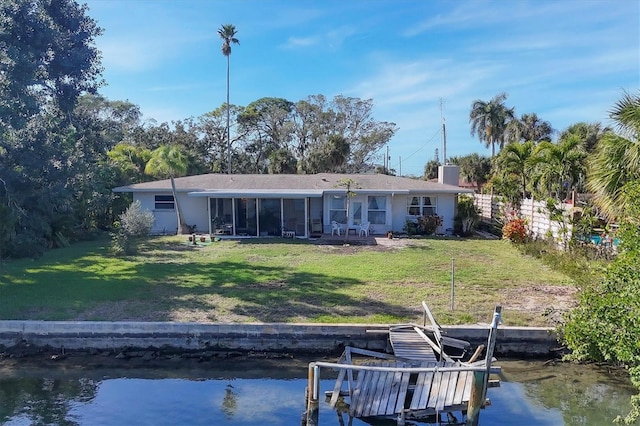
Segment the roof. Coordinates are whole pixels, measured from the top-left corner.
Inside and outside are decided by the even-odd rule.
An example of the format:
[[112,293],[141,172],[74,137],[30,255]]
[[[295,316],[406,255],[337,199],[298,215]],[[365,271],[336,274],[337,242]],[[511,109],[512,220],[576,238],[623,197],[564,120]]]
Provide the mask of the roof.
[[[381,174],[343,174],[321,173],[316,174],[207,174],[174,178],[177,192],[187,192],[192,196],[227,196],[231,194],[268,194],[273,196],[273,193],[304,196],[320,196],[324,193],[345,193],[345,188],[339,187],[339,182],[344,179],[352,179],[358,187],[352,189],[360,194],[367,193],[445,193],[450,194],[465,193],[474,191],[453,185],[442,184],[435,182]],[[171,191],[171,183],[169,179],[128,185],[114,188],[114,192],[161,192]]]

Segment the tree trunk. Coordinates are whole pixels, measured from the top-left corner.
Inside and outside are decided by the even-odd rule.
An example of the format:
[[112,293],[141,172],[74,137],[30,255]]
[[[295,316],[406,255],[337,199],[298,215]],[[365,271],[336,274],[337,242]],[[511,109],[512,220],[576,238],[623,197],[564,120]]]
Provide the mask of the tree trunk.
[[183,217],[179,203],[177,193],[173,176],[170,176],[170,180],[172,189],[172,193],[176,210],[177,216],[177,224],[178,222],[177,230],[177,234],[182,235],[190,233],[190,229],[184,222]]

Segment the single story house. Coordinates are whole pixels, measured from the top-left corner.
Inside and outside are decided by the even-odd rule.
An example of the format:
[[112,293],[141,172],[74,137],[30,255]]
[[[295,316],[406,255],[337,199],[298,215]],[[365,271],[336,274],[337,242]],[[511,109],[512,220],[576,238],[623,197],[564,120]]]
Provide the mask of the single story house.
[[[440,166],[438,182],[434,182],[380,174],[336,174],[326,173],[302,175],[284,174],[209,174],[174,178],[180,209],[186,224],[194,226],[197,233],[222,234],[237,236],[281,236],[286,232],[288,236],[307,237],[317,234],[331,233],[332,221],[340,223],[343,231],[355,230],[361,224],[369,221],[371,234],[384,234],[389,231],[402,232],[407,220],[413,220],[422,215],[439,215],[443,223],[436,232],[443,233],[452,228],[458,194],[474,192],[457,186],[459,173],[458,166]],[[122,193],[133,193],[133,201],[139,200],[142,207],[152,211],[155,217],[154,233],[177,233],[176,205],[172,194],[171,181],[167,179],[118,187],[112,191]],[[351,197],[347,197],[347,190],[339,184],[344,179],[351,179],[354,183]]]

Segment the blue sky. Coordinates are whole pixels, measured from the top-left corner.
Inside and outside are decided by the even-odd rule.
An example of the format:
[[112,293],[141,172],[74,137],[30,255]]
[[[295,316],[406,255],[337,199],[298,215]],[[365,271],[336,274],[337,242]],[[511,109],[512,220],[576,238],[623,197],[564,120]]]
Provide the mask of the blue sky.
[[282,97],[294,102],[319,93],[330,99],[338,95],[374,100],[374,119],[396,123],[399,129],[389,144],[390,166],[405,174],[421,175],[426,162],[433,159],[436,147],[442,153],[440,99],[447,128],[447,157],[477,152],[488,156],[489,152],[470,132],[469,115],[471,103],[478,98],[487,101],[500,92],[508,93],[507,106],[514,107],[517,115],[534,112],[560,132],[578,121],[610,123],[607,113],[625,90],[635,92],[640,88],[640,0],[525,1],[521,0],[472,1],[380,0],[302,1],[266,0],[86,0],[90,14],[105,31],[96,42],[103,55],[104,77],[108,84],[99,91],[111,100],[128,100],[140,106],[144,118],[162,122],[197,117],[224,104],[226,96],[226,59],[221,53],[217,29],[228,22],[236,26],[240,45],[232,46],[230,103],[244,106],[262,97]]

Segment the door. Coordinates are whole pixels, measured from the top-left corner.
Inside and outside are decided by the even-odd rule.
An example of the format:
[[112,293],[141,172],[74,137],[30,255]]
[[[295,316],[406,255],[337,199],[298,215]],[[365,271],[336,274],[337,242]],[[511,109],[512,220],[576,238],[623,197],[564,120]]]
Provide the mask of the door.
[[361,201],[352,200],[351,202],[349,218],[349,227],[353,227],[357,226],[361,224],[363,220],[363,202]]

